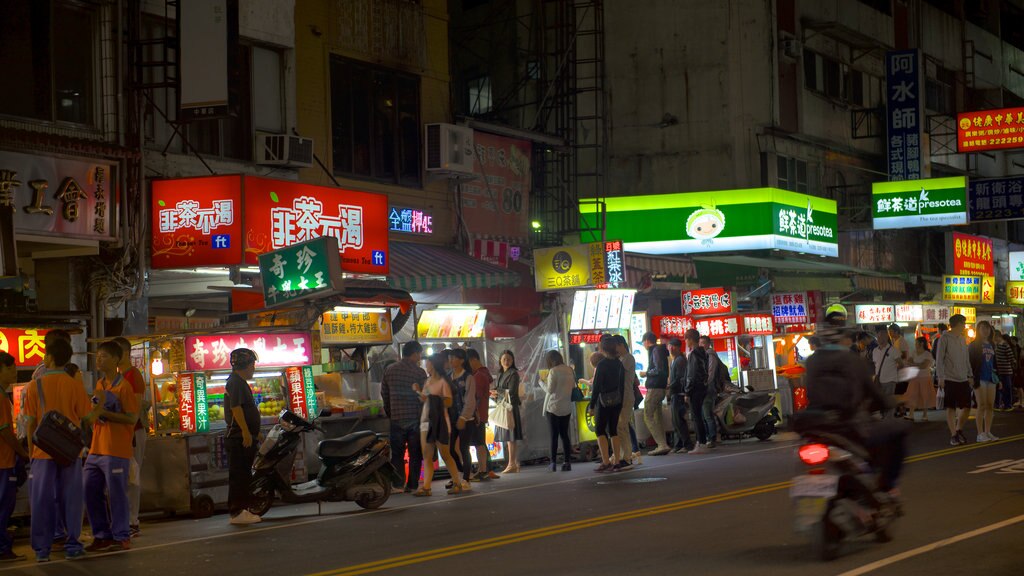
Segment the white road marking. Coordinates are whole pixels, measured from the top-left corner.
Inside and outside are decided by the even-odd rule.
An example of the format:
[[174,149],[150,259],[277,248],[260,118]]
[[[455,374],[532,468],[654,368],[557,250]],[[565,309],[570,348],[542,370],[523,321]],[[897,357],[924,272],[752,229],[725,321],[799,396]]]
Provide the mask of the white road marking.
[[901,553],[843,573],[837,576],[859,576],[922,554],[994,531],[1019,523],[1024,522],[1024,514],[949,538],[931,543],[924,546]]
[[[337,520],[356,519],[375,515],[433,505],[451,504],[469,499],[510,493],[607,477],[600,473],[591,473],[581,477],[483,492],[470,491],[454,498],[429,499],[425,501],[398,507],[358,512],[354,510],[335,513],[328,516],[321,516],[309,519],[260,527],[247,527],[228,532],[179,540],[169,541],[151,545],[136,547],[126,551],[107,552],[100,554],[91,555],[87,558],[94,559],[207,541],[239,536],[246,536],[276,530]],[[783,445],[762,449],[700,457],[691,457],[684,455],[684,459],[676,460],[653,466],[644,464],[639,468],[616,474],[619,476],[674,466],[695,464],[792,448],[794,444],[789,441]],[[25,564],[20,562],[13,566],[0,568],[0,573],[26,569]],[[29,563],[37,567],[61,564],[69,561],[55,559],[47,564],[37,564],[30,558]],[[590,461],[580,464],[591,465]]]

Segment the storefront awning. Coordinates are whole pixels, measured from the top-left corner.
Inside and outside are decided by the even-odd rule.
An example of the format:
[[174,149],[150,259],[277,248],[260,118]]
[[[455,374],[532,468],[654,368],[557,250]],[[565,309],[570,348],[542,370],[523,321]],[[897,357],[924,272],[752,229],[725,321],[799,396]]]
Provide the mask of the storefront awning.
[[777,292],[799,292],[814,291],[848,293],[853,291],[851,282],[849,278],[838,276],[823,277],[819,276],[775,276],[773,280],[773,289]]
[[[876,272],[822,259],[777,258],[742,255],[724,255],[695,257],[698,267],[707,265],[726,266],[738,275],[745,271],[770,270],[773,278],[773,289],[778,292],[819,290],[826,292],[837,292],[846,293],[854,291],[873,292],[883,294],[905,294],[906,288],[903,279],[897,276]],[[707,285],[703,269],[700,276],[702,285]]]
[[883,276],[874,276],[859,274],[853,277],[853,282],[857,289],[862,290],[868,290],[879,293],[905,294],[906,290],[906,285],[902,278]]
[[649,276],[653,278],[671,278],[681,280],[692,280],[696,278],[697,274],[696,268],[692,260],[679,258],[663,258],[640,255],[632,253],[626,253],[625,259],[627,276],[627,286],[642,287],[645,276]]
[[390,273],[387,279],[392,286],[412,292],[420,292],[458,286],[466,288],[492,288],[504,286],[518,286],[520,282],[519,274],[444,247],[402,242],[390,242]]

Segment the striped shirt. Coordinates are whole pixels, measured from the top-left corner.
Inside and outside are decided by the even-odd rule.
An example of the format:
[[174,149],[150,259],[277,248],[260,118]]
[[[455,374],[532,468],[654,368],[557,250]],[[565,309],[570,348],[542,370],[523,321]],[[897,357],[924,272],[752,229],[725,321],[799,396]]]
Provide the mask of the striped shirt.
[[1015,372],[1014,368],[1016,363],[1012,348],[1009,344],[1004,342],[996,346],[996,370],[999,375],[1011,375]]
[[419,421],[423,405],[418,394],[413,388],[414,384],[423,385],[427,378],[425,371],[414,362],[408,359],[403,359],[387,367],[384,373],[381,385],[381,391],[384,407],[389,418],[394,422],[411,421]]

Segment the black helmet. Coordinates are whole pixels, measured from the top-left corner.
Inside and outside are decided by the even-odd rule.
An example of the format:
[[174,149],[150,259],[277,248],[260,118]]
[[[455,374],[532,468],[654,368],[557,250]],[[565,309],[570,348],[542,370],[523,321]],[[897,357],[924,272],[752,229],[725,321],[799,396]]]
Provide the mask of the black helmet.
[[230,355],[230,365],[233,370],[242,369],[246,368],[254,364],[258,361],[258,357],[255,352],[247,348],[239,348],[232,351]]

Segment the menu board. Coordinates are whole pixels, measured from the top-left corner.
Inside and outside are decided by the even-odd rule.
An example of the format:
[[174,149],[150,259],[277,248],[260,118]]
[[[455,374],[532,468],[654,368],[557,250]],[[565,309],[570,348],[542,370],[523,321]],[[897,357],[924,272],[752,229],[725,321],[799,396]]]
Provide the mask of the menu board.
[[417,332],[418,338],[427,340],[478,339],[483,337],[487,311],[475,309],[436,309],[424,311],[420,316],[417,326]]
[[[609,314],[611,307],[612,294],[606,292],[600,294],[597,315],[595,325],[596,329],[607,329],[609,326]],[[616,319],[619,317],[616,314]]]
[[587,291],[577,291],[574,295],[573,305],[570,320],[570,331],[574,331],[582,329],[587,298]]
[[635,290],[590,290],[586,291],[577,291],[574,296],[573,307],[570,317],[569,329],[573,331],[584,330],[620,330],[629,329],[635,295]]

